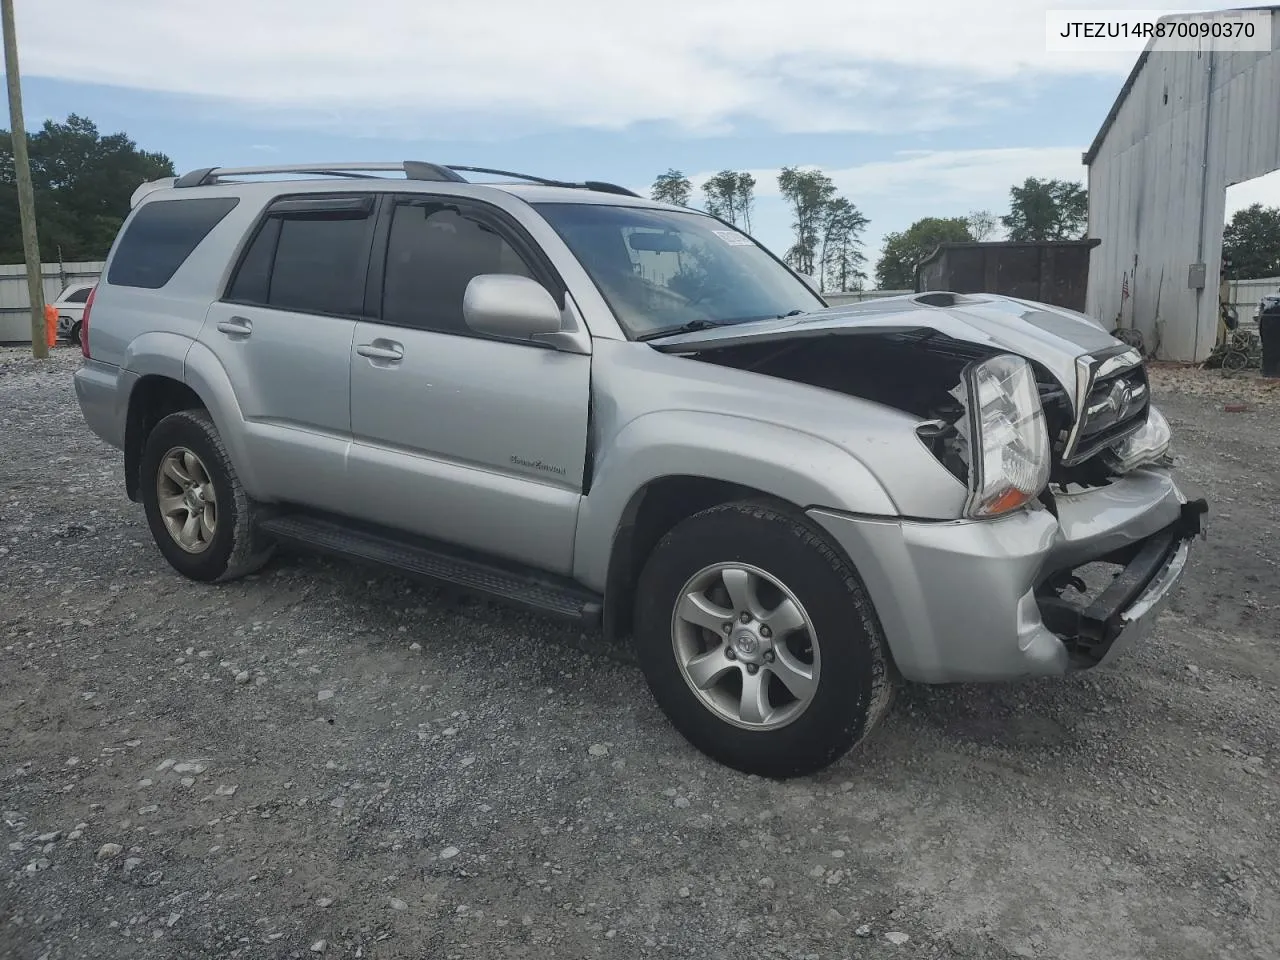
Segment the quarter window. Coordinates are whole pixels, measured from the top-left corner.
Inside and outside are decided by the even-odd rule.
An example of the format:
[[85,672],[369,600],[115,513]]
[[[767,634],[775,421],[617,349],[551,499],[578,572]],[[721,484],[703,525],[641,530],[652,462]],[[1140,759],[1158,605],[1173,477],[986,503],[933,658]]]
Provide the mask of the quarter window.
[[108,284],[153,289],[164,287],[195,249],[213,229],[240,201],[234,197],[207,197],[196,199],[153,201],[142,206],[132,218],[113,256],[107,279]]

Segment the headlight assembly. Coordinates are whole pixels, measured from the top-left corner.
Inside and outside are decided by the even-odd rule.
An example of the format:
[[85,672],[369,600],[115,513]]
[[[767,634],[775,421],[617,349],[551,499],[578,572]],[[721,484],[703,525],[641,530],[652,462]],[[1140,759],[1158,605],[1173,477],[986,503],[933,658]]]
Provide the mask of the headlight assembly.
[[965,415],[955,424],[968,468],[969,495],[965,513],[972,518],[989,518],[1013,511],[1036,497],[1048,482],[1051,462],[1049,437],[1033,370],[1023,358],[1004,353],[966,368],[961,385],[951,393],[965,407]]

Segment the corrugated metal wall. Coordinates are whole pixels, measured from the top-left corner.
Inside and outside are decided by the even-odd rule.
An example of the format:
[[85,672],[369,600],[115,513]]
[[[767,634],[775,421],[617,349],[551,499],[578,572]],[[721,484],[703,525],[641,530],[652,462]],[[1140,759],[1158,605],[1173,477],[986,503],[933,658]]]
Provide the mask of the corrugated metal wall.
[[[1104,321],[1138,329],[1160,358],[1187,361],[1205,359],[1217,337],[1219,276],[1226,187],[1280,169],[1280,11],[1272,11],[1272,52],[1228,53],[1161,52],[1152,47],[1089,166],[1089,236],[1103,241],[1091,254],[1087,310]],[[1197,261],[1207,264],[1203,290],[1192,289],[1188,269]],[[1122,303],[1122,288],[1127,276],[1130,298]]]
[[[25,264],[0,265],[0,343],[30,343],[30,328],[29,297]],[[98,278],[104,266],[103,262],[42,263],[43,289],[46,303],[53,302],[68,284],[93,281]]]

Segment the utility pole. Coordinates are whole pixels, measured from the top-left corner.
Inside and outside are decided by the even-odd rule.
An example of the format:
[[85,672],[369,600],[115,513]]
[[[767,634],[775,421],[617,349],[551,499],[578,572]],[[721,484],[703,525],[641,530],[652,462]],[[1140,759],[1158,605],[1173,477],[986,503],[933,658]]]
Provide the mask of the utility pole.
[[16,180],[31,311],[32,355],[38,359],[48,358],[48,348],[45,329],[42,267],[39,250],[35,214],[34,197],[21,99],[21,89],[14,16],[13,0],[0,0],[0,18],[3,24],[3,40]]

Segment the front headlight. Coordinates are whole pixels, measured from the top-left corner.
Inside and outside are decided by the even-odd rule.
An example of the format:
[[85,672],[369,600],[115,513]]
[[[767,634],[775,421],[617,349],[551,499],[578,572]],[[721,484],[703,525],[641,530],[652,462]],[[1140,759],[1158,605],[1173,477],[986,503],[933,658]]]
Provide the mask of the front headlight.
[[1160,460],[1168,454],[1171,443],[1171,430],[1167,420],[1154,405],[1149,405],[1147,419],[1141,428],[1104,454],[1108,466],[1119,474],[1127,473],[1140,466]]
[[1005,354],[968,367],[961,386],[953,394],[966,408],[966,416],[955,424],[967,448],[968,483],[970,491],[966,506],[966,515],[981,518],[994,517],[1019,508],[1038,495],[1048,482],[1050,467],[1050,447],[1047,428],[1034,374],[1029,364],[1020,357]]

